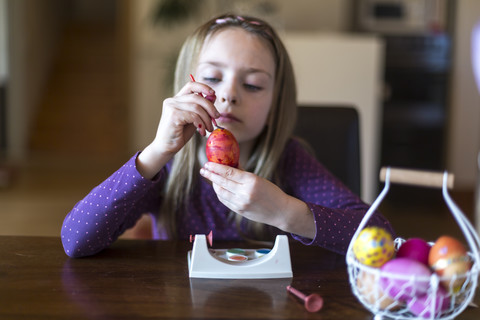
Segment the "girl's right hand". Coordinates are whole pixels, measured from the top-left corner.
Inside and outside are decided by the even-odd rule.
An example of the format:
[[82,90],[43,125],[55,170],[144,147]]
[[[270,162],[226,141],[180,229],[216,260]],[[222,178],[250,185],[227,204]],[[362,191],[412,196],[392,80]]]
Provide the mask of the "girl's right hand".
[[162,114],[155,139],[153,143],[159,151],[172,154],[173,155],[181,149],[190,139],[196,131],[205,136],[207,130],[211,132],[214,128],[212,122],[212,118],[218,118],[219,114],[213,103],[206,99],[202,95],[211,95],[215,93],[210,87],[204,84],[196,82],[188,82],[175,96],[164,100]]
[[137,168],[142,175],[147,178],[153,178],[168,161],[189,141],[196,131],[205,136],[207,130],[211,132],[214,128],[212,122],[212,118],[218,118],[219,114],[213,103],[202,96],[215,94],[211,87],[201,83],[189,81],[174,97],[164,99],[162,113],[155,138],[150,145],[147,146],[137,158]]

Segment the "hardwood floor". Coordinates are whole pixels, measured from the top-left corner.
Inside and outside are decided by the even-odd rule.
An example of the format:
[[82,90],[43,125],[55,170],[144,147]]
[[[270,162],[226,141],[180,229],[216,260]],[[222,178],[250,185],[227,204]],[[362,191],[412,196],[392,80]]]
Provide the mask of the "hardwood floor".
[[[0,189],[1,235],[34,235],[57,236],[66,213],[91,189],[112,173],[131,156],[127,151],[128,128],[126,107],[120,93],[115,53],[114,29],[107,27],[89,27],[74,25],[67,28],[59,49],[59,55],[45,93],[31,139],[31,154],[26,162],[15,166],[11,186]],[[445,205],[440,192],[417,188],[407,192],[393,187],[379,210],[391,221],[398,235],[404,237],[421,237],[431,241],[443,234],[450,234],[461,237],[461,233]],[[473,192],[454,192],[453,196],[463,211],[473,220]]]

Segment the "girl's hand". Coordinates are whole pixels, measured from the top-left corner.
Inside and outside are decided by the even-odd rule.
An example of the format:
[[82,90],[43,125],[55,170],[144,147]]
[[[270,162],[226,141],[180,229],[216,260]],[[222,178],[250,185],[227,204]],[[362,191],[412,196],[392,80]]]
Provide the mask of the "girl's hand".
[[138,171],[146,178],[152,179],[163,167],[192,137],[197,130],[202,136],[206,136],[206,131],[213,131],[212,118],[218,118],[219,114],[213,103],[202,96],[215,94],[212,88],[204,84],[196,82],[188,82],[175,96],[164,100],[161,118],[158,126],[156,135],[152,143],[147,146],[138,157],[136,162]]
[[214,128],[212,122],[212,118],[218,118],[219,114],[212,102],[204,98],[201,94],[206,95],[214,94],[214,90],[204,84],[196,82],[188,82],[178,93],[176,96],[166,99],[163,104],[162,114],[155,139],[153,142],[158,151],[174,154],[180,150],[190,139],[196,131],[205,136],[207,130],[211,132]]
[[284,231],[294,233],[305,237],[312,238],[315,236],[315,225],[312,213],[306,204],[302,201],[286,194],[277,186],[271,182],[256,175],[242,170],[211,162],[207,162],[200,171],[201,175],[212,182],[215,191],[219,200],[231,210],[251,220],[274,226]]

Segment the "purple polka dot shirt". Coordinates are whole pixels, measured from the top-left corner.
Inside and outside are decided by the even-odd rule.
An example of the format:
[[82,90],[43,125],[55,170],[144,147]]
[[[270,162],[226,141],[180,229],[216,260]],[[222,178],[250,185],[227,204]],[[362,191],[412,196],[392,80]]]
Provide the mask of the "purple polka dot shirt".
[[[66,254],[72,257],[90,256],[109,246],[127,229],[133,227],[142,214],[150,213],[153,219],[153,234],[155,239],[167,240],[166,232],[155,229],[161,203],[161,192],[170,169],[170,163],[152,180],[143,178],[137,170],[135,164],[137,154],[107,179],[95,188],[68,213],[62,225],[61,238]],[[282,189],[287,193],[305,202],[313,213],[316,229],[316,236],[311,240],[291,233],[292,238],[306,245],[317,245],[336,252],[344,254],[355,231],[369,207],[327,170],[296,141],[291,139],[285,150],[280,166],[284,173],[285,181]],[[184,212],[180,211],[177,217],[177,233],[180,239],[187,239],[192,234],[206,234],[212,229],[216,240],[243,240],[237,229],[234,219],[229,219],[229,209],[219,202],[211,185],[199,176],[193,195]],[[384,227],[394,235],[390,224],[381,214],[376,213],[370,219],[368,224]],[[274,235],[284,233],[272,227]]]

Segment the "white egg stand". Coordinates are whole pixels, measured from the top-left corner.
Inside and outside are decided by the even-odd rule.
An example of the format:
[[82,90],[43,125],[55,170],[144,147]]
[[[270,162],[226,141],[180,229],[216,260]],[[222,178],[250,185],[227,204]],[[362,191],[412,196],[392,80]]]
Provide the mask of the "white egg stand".
[[270,252],[259,258],[241,262],[229,261],[223,257],[227,249],[218,249],[210,250],[207,246],[207,237],[201,233],[195,236],[192,250],[188,252],[187,256],[188,260],[189,276],[191,278],[241,279],[260,279],[283,278],[292,278],[293,276],[291,265],[288,237],[285,235],[277,235],[275,243]]

